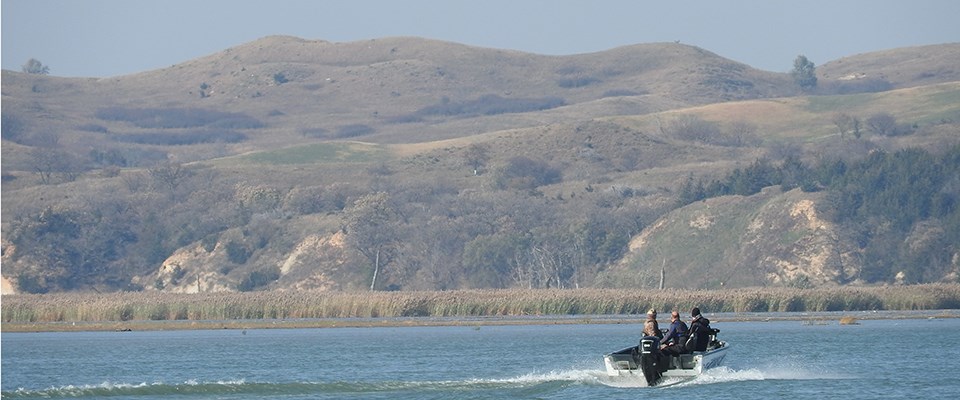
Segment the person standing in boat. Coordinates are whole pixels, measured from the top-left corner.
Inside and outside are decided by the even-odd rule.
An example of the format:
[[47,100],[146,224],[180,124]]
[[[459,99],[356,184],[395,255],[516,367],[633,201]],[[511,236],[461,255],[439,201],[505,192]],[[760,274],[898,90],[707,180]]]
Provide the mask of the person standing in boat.
[[658,323],[656,319],[657,315],[657,311],[654,309],[650,309],[647,313],[647,320],[645,321],[644,326],[642,333],[644,337],[651,336],[656,337],[662,340],[663,338],[663,334],[660,330]]
[[662,339],[661,352],[668,355],[677,356],[687,352],[684,346],[688,331],[688,327],[680,318],[679,312],[675,310],[671,314],[671,323],[667,332]]
[[710,322],[707,318],[702,316],[699,307],[694,307],[691,312],[692,319],[689,328],[689,336],[685,345],[687,352],[700,351],[706,351],[707,346],[710,339],[710,330],[711,332]]

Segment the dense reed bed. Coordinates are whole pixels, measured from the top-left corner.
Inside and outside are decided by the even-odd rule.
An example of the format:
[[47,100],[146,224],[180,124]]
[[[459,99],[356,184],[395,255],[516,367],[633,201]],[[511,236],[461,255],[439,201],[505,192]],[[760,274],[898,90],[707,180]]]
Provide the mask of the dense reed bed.
[[960,309],[960,284],[931,284],[892,287],[845,287],[810,289],[749,289],[685,291],[681,290],[616,290],[594,289],[562,290],[482,290],[435,292],[292,292],[288,291],[236,293],[172,294],[153,292],[135,292],[104,294],[77,294],[7,295],[2,297],[2,321],[6,323],[231,320],[408,317],[443,317],[561,315],[641,315],[649,308],[686,310],[694,306],[713,312],[827,311]]

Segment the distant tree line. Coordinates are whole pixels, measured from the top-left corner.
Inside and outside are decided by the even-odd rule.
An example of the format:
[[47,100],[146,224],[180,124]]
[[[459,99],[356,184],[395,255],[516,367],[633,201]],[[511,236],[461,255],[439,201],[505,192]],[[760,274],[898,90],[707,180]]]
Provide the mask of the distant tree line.
[[242,113],[234,113],[195,108],[141,108],[110,107],[100,109],[95,113],[96,117],[103,120],[128,122],[140,128],[151,128],[170,129],[203,127],[227,129],[256,129],[264,127],[263,123],[256,119]]
[[481,96],[473,100],[453,101],[445,97],[436,104],[419,109],[412,114],[390,118],[390,121],[399,123],[420,121],[431,116],[445,116],[464,117],[513,113],[519,113],[551,109],[565,105],[565,99],[558,97],[528,98],[507,98],[492,94]]
[[209,143],[238,143],[247,140],[247,135],[243,133],[231,130],[221,129],[202,129],[198,130],[191,130],[179,132],[167,132],[159,131],[155,132],[119,134],[110,136],[114,141],[124,143],[130,143],[154,145],[178,146]]

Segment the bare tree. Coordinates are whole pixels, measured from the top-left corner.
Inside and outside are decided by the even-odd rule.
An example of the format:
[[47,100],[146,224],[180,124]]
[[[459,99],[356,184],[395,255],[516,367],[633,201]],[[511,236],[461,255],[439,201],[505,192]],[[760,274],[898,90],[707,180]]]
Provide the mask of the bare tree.
[[854,134],[857,139],[861,136],[861,121],[856,117],[842,112],[834,115],[832,119],[833,124],[837,127],[841,142],[843,142],[845,134],[849,132]]
[[757,126],[749,122],[742,120],[738,120],[731,123],[729,127],[729,134],[733,145],[739,147],[751,145],[759,145],[763,140],[756,136]]
[[35,172],[39,175],[42,184],[53,183],[53,177],[60,177],[63,182],[70,182],[76,180],[83,171],[83,167],[82,163],[78,158],[67,152],[56,150],[35,149],[31,151],[31,166]]
[[879,135],[887,136],[896,134],[896,118],[891,114],[884,112],[880,112],[869,117],[866,122],[869,129]]
[[159,187],[167,190],[171,200],[176,200],[178,188],[185,182],[188,177],[192,175],[192,171],[185,167],[179,163],[170,163],[168,162],[150,169],[149,171],[150,175],[153,179],[155,184]]
[[710,143],[721,134],[718,124],[703,119],[695,115],[684,114],[670,122],[669,129],[673,136],[681,140],[697,141],[705,143]]

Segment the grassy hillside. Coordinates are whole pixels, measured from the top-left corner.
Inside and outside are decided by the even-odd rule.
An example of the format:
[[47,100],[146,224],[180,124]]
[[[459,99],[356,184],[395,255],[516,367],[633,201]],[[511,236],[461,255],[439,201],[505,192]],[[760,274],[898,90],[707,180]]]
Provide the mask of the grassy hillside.
[[[845,68],[857,62],[872,73],[902,77],[867,86],[832,78],[840,67],[822,66],[822,95],[800,96],[788,75],[759,71],[695,47],[670,43],[629,46],[586,55],[550,57],[411,38],[392,38],[350,43],[331,43],[287,37],[269,37],[164,69],[106,79],[68,79],[3,71],[3,274],[26,291],[121,290],[203,291],[285,289],[347,290],[368,288],[414,290],[519,287],[655,286],[660,265],[670,264],[669,287],[792,285],[799,279],[818,285],[849,281],[824,267],[825,243],[791,214],[798,204],[820,204],[827,193],[764,191],[761,195],[719,198],[676,209],[679,186],[689,177],[716,180],[763,157],[777,164],[792,156],[811,166],[827,159],[856,160],[874,152],[920,147],[936,152],[957,144],[960,90],[950,67],[959,60],[957,44],[877,53],[888,67],[863,54],[842,61]],[[880,113],[896,120],[897,134],[877,134],[866,122]],[[838,114],[861,121],[857,130],[836,124]],[[921,66],[904,60],[919,54],[937,53]],[[382,270],[370,256],[371,247],[380,249]],[[358,235],[371,225],[366,242]]]

